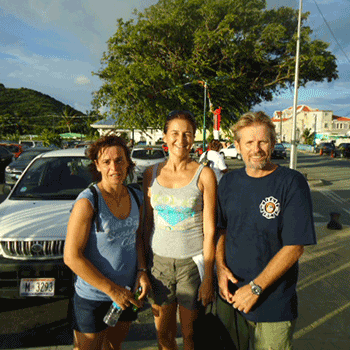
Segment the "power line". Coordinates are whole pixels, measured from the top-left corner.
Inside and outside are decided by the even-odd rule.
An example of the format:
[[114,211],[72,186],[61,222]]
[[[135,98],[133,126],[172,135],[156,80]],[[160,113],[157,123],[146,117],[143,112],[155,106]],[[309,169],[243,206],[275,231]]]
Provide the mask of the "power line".
[[350,64],[350,61],[347,55],[344,51],[342,47],[339,43],[332,30],[330,26],[324,16],[316,1],[317,0],[314,0],[314,2],[323,19],[331,34],[342,52]]

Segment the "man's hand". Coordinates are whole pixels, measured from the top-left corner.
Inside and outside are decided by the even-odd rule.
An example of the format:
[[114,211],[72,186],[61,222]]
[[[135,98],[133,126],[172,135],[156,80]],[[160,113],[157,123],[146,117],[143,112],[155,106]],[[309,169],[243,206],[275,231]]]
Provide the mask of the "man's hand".
[[228,302],[231,303],[233,302],[233,294],[231,294],[228,287],[229,281],[230,281],[234,284],[238,282],[238,281],[227,267],[223,265],[217,265],[217,273],[219,289],[220,296]]
[[232,306],[238,310],[245,312],[243,313],[248,313],[256,303],[258,300],[259,296],[252,293],[251,287],[249,284],[243,286],[236,291],[233,296],[232,301]]

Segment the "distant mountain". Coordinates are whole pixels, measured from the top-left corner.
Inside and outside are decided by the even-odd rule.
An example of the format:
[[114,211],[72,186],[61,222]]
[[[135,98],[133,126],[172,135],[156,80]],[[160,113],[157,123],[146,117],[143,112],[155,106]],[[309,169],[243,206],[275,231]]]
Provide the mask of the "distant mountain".
[[7,88],[0,82],[0,135],[15,134],[39,134],[45,129],[56,133],[67,132],[74,132],[85,133],[89,130],[88,118],[85,114],[55,99],[50,96],[34,90],[25,88]]
[[26,116],[40,116],[60,114],[66,107],[70,115],[75,115],[80,116],[85,114],[55,99],[50,96],[31,89],[23,88],[15,89],[17,88],[7,88],[2,84],[0,84],[0,115],[11,114],[9,115]]

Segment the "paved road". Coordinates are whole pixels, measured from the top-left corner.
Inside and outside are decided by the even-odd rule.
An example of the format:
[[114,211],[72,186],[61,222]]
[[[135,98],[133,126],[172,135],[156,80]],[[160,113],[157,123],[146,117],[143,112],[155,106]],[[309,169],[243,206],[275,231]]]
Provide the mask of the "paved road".
[[[300,262],[300,277],[298,286],[300,315],[297,325],[295,336],[295,350],[328,350],[335,349],[346,350],[350,349],[349,343],[350,327],[350,291],[348,286],[350,267],[350,160],[333,159],[312,154],[298,154],[298,170],[307,175],[311,186],[318,241],[318,245],[307,248]],[[1,304],[0,323],[0,349],[32,349],[37,347],[41,350],[48,349],[67,350],[72,348],[72,338],[66,317],[67,301],[46,302],[40,301],[9,301],[0,299]],[[150,309],[146,308],[140,315],[140,322],[134,324],[123,349],[156,349],[155,333]],[[338,231],[328,230],[326,226],[329,220],[331,211],[336,211],[341,214],[340,219],[344,229]],[[230,169],[241,167],[243,162],[235,160],[228,160]],[[281,164],[288,166],[288,161],[276,161]],[[179,334],[179,344],[181,339]]]

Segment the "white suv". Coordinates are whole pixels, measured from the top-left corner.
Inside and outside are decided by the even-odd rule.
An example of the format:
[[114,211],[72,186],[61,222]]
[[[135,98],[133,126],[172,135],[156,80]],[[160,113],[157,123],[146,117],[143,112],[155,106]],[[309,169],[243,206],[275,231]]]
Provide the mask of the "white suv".
[[18,298],[30,296],[45,297],[66,297],[71,295],[73,284],[73,275],[69,268],[63,263],[63,252],[67,225],[72,205],[78,194],[92,182],[92,178],[89,168],[90,161],[85,155],[83,148],[54,151],[40,154],[28,166],[4,202],[0,204],[0,298]]

